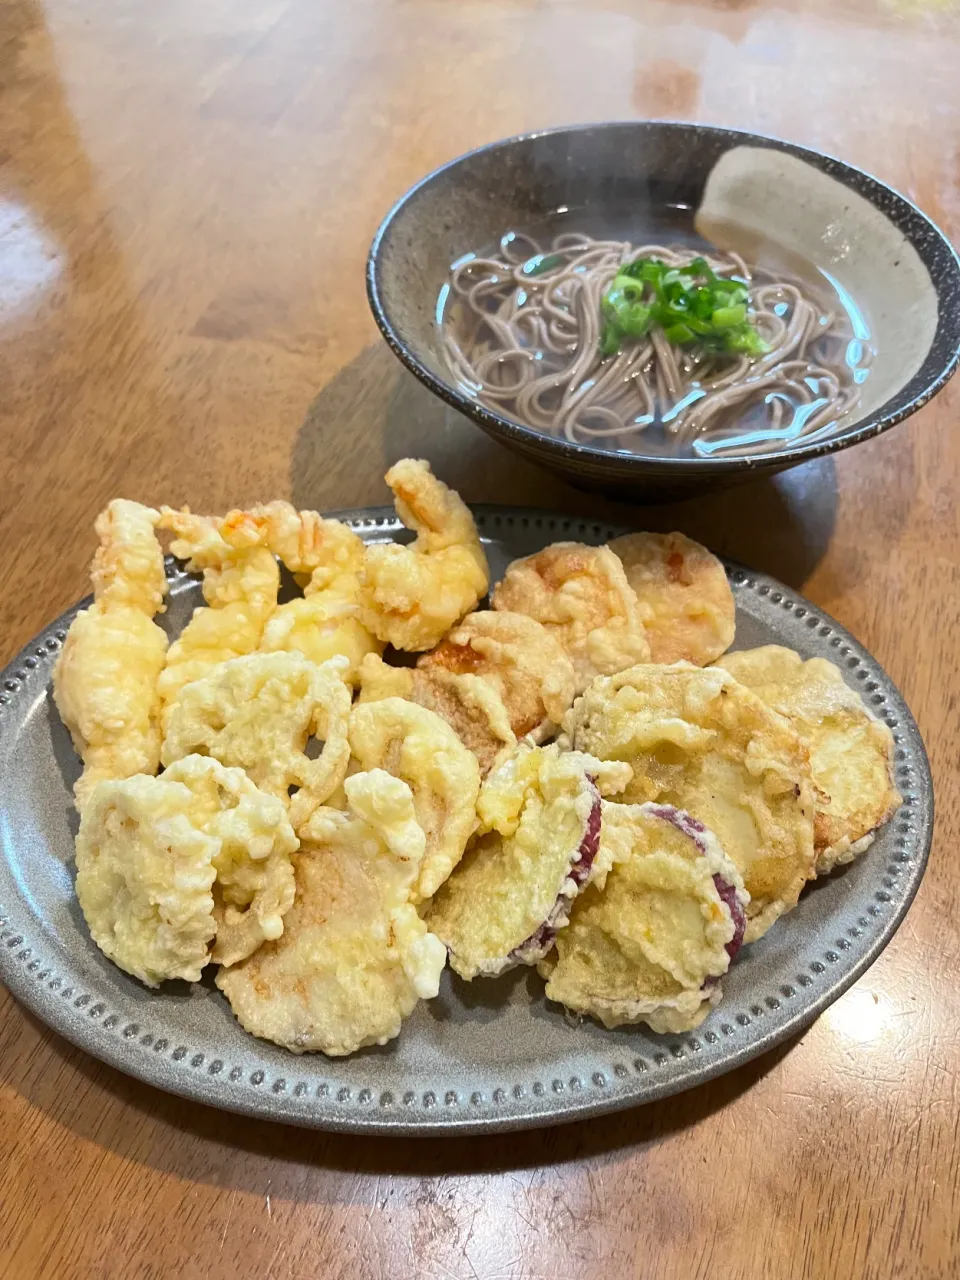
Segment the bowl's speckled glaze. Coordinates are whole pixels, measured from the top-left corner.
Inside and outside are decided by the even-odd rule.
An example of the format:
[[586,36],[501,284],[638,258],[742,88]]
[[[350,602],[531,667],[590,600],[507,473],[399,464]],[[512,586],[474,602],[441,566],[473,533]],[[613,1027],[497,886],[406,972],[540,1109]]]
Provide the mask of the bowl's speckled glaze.
[[[941,389],[957,367],[960,350],[960,260],[940,230],[909,201],[873,177],[831,157],[775,139],[729,129],[670,122],[622,122],[568,127],[507,139],[466,154],[430,174],[401,198],[384,220],[371,247],[367,272],[368,298],[377,323],[396,356],[434,392],[504,444],[581,487],[664,500],[784,468],[873,437],[912,414]],[[677,458],[618,454],[544,435],[487,409],[460,390],[444,364],[435,317],[437,296],[453,260],[494,241],[507,229],[528,227],[564,206],[602,217],[605,210],[637,207],[655,211],[681,204],[696,210],[718,161],[744,147],[755,155],[773,151],[811,167],[809,217],[817,221],[801,229],[800,240],[829,242],[839,226],[845,233],[843,254],[856,278],[868,278],[871,253],[894,294],[901,290],[903,315],[916,316],[923,337],[910,365],[884,371],[884,351],[879,351],[874,371],[888,395],[853,415],[835,436],[775,451],[720,458]],[[796,192],[784,187],[782,241],[796,241]],[[770,239],[778,240],[776,182],[764,203]],[[889,249],[901,243],[913,269],[898,278],[899,255]],[[820,227],[832,198],[837,214]],[[900,343],[888,343],[888,352],[900,351]]]

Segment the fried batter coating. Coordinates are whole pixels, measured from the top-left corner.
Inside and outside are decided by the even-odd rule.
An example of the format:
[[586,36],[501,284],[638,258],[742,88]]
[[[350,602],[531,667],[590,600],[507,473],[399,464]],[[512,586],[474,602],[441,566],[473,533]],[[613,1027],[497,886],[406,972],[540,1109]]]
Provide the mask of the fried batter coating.
[[303,596],[278,606],[266,622],[260,646],[263,651],[299,651],[318,664],[338,655],[350,660],[346,678],[353,681],[365,654],[382,652],[383,645],[360,623],[360,581],[367,552],[363,542],[347,525],[309,510],[298,511],[287,502],[277,501],[245,511],[233,511],[225,517],[220,530],[231,546],[242,548],[265,546],[296,575],[308,575]]
[[213,860],[216,873],[214,889],[215,944],[210,958],[216,963],[229,966],[247,957],[266,940],[278,939],[283,930],[283,918],[293,902],[294,878],[289,855],[299,847],[283,801],[258,789],[241,769],[226,767],[208,756],[193,755],[182,758],[167,768],[161,778],[185,783],[192,793],[198,818],[204,805],[203,829],[220,843]]
[[129,606],[150,617],[161,611],[167,587],[162,551],[155,533],[160,514],[153,509],[128,500],[118,499],[109,503],[96,519],[95,527],[99,540],[91,571],[95,600],[105,611],[115,606]]
[[538,972],[547,980],[546,996],[576,1012],[593,1016],[608,1028],[644,1021],[656,1032],[683,1032],[697,1027],[720,997],[719,977],[725,974],[743,939],[747,898],[741,878],[714,835],[690,815],[670,806],[648,804],[633,806],[604,803],[602,843],[613,863],[603,886],[591,885],[572,906],[569,925],[558,933],[555,950],[541,961]]
[[471,613],[452,629],[435,649],[418,660],[418,667],[432,672],[441,671],[479,676],[493,685],[507,710],[514,735],[519,738],[543,729],[545,722],[559,722],[572,703],[575,694],[576,678],[573,665],[563,648],[542,624],[524,614],[504,610]]
[[465,979],[496,975],[519,964],[535,964],[552,947],[557,930],[566,923],[571,902],[593,877],[604,874],[607,865],[597,858],[600,836],[601,790],[621,790],[631,775],[627,765],[608,764],[576,752],[561,753],[555,744],[545,748],[521,745],[484,783],[478,803],[483,832],[430,903],[425,916],[431,928],[448,948],[451,966]]
[[233,509],[219,525],[220,533],[233,548],[246,549],[258,546],[267,547],[294,574],[312,576],[320,570],[319,586],[325,586],[336,577],[358,574],[362,568],[365,552],[364,544],[357,534],[341,521],[325,518],[310,510],[299,511],[288,502],[278,500],[247,510]]
[[160,513],[132,501],[115,500],[98,516],[95,526],[100,542],[92,567],[95,603],[74,618],[53,673],[53,692],[57,707],[85,767],[75,787],[76,804],[81,808],[99,781],[156,772],[159,763],[160,737],[157,680],[166,658],[167,638],[152,616],[161,608],[167,587],[161,547],[154,532]]
[[462,743],[477,757],[481,776],[485,776],[516,742],[507,711],[494,685],[478,675],[459,674],[442,669],[389,667],[378,655],[370,654],[361,663],[358,674],[361,702],[373,702],[389,697],[399,697],[424,707],[440,716],[453,728]]
[[276,608],[280,571],[273,555],[265,546],[233,547],[221,536],[218,519],[164,508],[159,525],[177,534],[171,545],[172,554],[187,561],[188,570],[203,573],[202,591],[208,606],[199,606],[178,638],[172,643],[158,685],[166,720],[167,708],[182,687],[206,674],[215,665],[258,650],[267,620]]
[[293,899],[293,876],[288,854],[298,846],[281,802],[258,791],[239,769],[226,769],[213,760],[193,755],[177,763],[158,778],[146,775],[99,783],[83,812],[77,842],[77,897],[95,942],[113,962],[151,987],[171,978],[198,981],[216,934],[215,958],[242,959],[266,938],[277,938],[283,929],[282,917]]
[[361,594],[361,621],[381,641],[412,652],[433,648],[453,624],[475,607],[486,592],[490,574],[473,517],[459,496],[435,477],[426,461],[405,459],[395,464],[384,477],[394,494],[397,513],[404,524],[418,534],[414,544],[378,543],[367,547]]
[[354,706],[350,717],[349,738],[352,753],[362,770],[382,769],[408,783],[412,790],[417,819],[426,836],[426,850],[412,896],[415,904],[433,895],[459,861],[476,824],[476,804],[481,782],[477,758],[463,745],[452,728],[435,713],[406,700],[392,697],[374,702],[362,702]]
[[809,749],[813,782],[816,788],[814,830],[818,875],[826,874],[838,864],[848,863],[870,846],[874,830],[889,819],[902,802],[892,779],[893,739],[888,727],[871,715],[857,693],[847,686],[839,669],[826,659],[814,658],[806,661],[789,648],[773,645],[726,655],[719,665],[776,711],[789,718]]
[[560,541],[527,558],[512,562],[491,596],[492,609],[525,614],[544,625],[572,660],[576,678],[576,692],[582,692],[595,676],[611,674],[649,659],[650,650],[645,634],[642,612],[619,559],[609,548]]
[[427,843],[415,817],[413,797],[407,784],[379,770],[349,776],[345,784],[349,814],[326,808],[317,810],[304,833],[305,845],[295,857],[296,895],[279,942],[266,944],[242,964],[221,971],[216,980],[243,1028],[296,1052],[321,1051],[331,1056],[346,1055],[366,1045],[386,1043],[399,1033],[402,1020],[412,1012],[418,1000],[436,996],[446,957],[443,946],[428,930],[409,901]]
[[723,564],[703,546],[680,533],[661,534],[641,532],[623,536],[611,542],[608,547],[622,560],[627,579],[637,596],[644,614],[644,625],[650,648],[650,662],[668,664],[685,660],[702,667],[722,655],[733,641],[735,628],[735,604]]
[[[260,789],[287,802],[291,787],[299,788],[289,801],[291,820],[296,828],[343,782],[350,752],[347,736],[351,694],[343,679],[347,659],[338,657],[319,667],[297,652],[251,653],[213,667],[206,676],[183,687],[170,705],[161,756],[164,766],[195,752],[212,756],[224,765],[241,767]],[[324,742],[322,753],[314,760],[305,755],[307,740],[313,733]]]
[[683,663],[670,666],[640,666],[595,683],[565,717],[564,727],[574,747],[605,758],[628,760],[635,772],[624,798],[630,802],[658,801],[690,812],[716,834],[725,852],[739,870],[751,898],[748,913],[747,941],[758,939],[777,917],[795,906],[804,883],[814,875],[813,817],[814,799],[807,748],[791,725],[720,668],[696,668]]

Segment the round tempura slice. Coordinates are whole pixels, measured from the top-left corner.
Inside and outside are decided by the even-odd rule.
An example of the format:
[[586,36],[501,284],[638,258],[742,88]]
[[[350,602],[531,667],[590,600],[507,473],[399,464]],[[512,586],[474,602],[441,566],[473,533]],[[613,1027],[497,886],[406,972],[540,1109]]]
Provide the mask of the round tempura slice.
[[773,645],[725,655],[720,665],[774,710],[788,717],[809,748],[812,777],[816,789],[814,829],[818,876],[852,860],[870,846],[875,830],[889,819],[902,802],[892,778],[893,738],[889,728],[871,714],[855,690],[847,686],[838,667],[821,657],[804,661],[794,650]]
[[702,545],[678,532],[664,534],[641,532],[623,536],[612,541],[608,546],[622,561],[628,582],[636,593],[644,614],[644,627],[650,647],[650,660],[655,663],[670,664],[684,659],[702,667],[722,655],[733,641],[735,629],[735,604],[723,564]]
[[805,882],[815,874],[813,834],[814,797],[808,750],[791,724],[721,669],[676,664],[671,666],[644,665],[596,682],[569,712],[563,725],[574,747],[602,757],[629,761],[635,772],[623,798],[632,802],[657,801],[690,811],[716,834],[729,859],[738,867],[751,898],[748,914],[747,941],[756,940],[780,915],[794,907]]
[[446,672],[483,678],[493,686],[507,710],[512,731],[516,738],[540,734],[551,721],[557,725],[572,703],[577,685],[572,662],[556,638],[540,623],[524,614],[502,610],[471,613],[451,630],[438,647],[418,660],[418,668],[431,672]]
[[596,675],[613,673],[649,660],[650,650],[645,634],[642,611],[618,557],[609,548],[560,541],[527,558],[512,562],[491,596],[493,610],[524,614],[541,623],[566,652],[574,665],[577,693],[583,690]]
[[216,958],[242,958],[267,938],[282,933],[282,918],[293,899],[293,877],[288,854],[298,846],[281,801],[260,792],[239,769],[227,769],[208,757],[190,756],[175,764],[159,778],[143,775],[98,784],[82,816],[76,847],[77,897],[94,941],[113,962],[151,987],[174,977],[197,982],[216,936]]
[[566,923],[572,899],[595,877],[604,873],[605,865],[597,859],[600,838],[601,792],[620,791],[631,776],[628,766],[609,764],[580,753],[563,753],[554,745],[544,748],[522,745],[485,781],[478,802],[482,833],[428,907],[426,918],[431,928],[449,949],[451,967],[465,979],[496,975],[519,964],[535,964],[552,946],[557,930]]
[[418,823],[426,835],[426,849],[411,898],[416,903],[432,896],[457,864],[476,825],[476,804],[480,786],[480,773],[477,759],[439,715],[404,699],[392,697],[380,701],[360,703],[353,708],[349,724],[349,741],[352,754],[361,770],[383,769],[410,785]]
[[[260,789],[287,801],[292,788],[299,788],[289,801],[292,825],[299,826],[342,782],[350,755],[346,734],[352,694],[343,679],[348,660],[338,657],[318,666],[298,652],[254,653],[230,660],[211,669],[209,674],[183,687],[170,705],[161,758],[165,766],[194,752],[209,755],[226,765],[243,768]],[[305,752],[311,734],[324,741],[320,755],[312,760]]]
[[603,805],[602,845],[612,864],[603,886],[591,885],[573,905],[568,926],[557,935],[556,949],[539,963],[539,972],[547,980],[546,995],[574,1012],[593,1016],[608,1028],[645,1021],[656,1032],[681,1032],[696,1028],[720,998],[719,981],[741,948],[746,925],[744,910],[749,900],[738,872],[714,836],[699,820],[672,806],[647,803],[639,806]]
[[279,941],[266,944],[242,964],[220,971],[217,981],[243,1028],[296,1052],[321,1051],[331,1056],[348,1054],[366,1045],[383,1044],[395,1037],[418,1000],[435,997],[446,958],[443,946],[429,931],[409,901],[427,844],[415,817],[412,792],[406,783],[379,770],[349,776],[343,784],[349,812],[318,808],[303,832],[304,846],[295,857],[296,895]]
[[389,697],[399,697],[424,707],[438,715],[449,724],[464,745],[476,756],[482,777],[486,775],[516,742],[509,715],[495,686],[480,676],[453,672],[438,668],[411,668],[390,666],[377,655],[370,654],[361,663],[358,675],[361,702],[374,702]]

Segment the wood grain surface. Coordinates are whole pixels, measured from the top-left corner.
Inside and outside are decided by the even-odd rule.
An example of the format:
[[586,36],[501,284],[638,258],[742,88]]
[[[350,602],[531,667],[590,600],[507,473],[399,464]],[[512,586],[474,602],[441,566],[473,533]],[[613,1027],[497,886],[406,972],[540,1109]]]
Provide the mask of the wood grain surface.
[[802,589],[864,641],[903,689],[928,743],[937,786],[938,822],[931,866],[914,908],[888,951],[849,993],[794,1043],[705,1088],[637,1112],[536,1134],[425,1143],[332,1137],[243,1120],[156,1093],[82,1056],[0,993],[0,1275],[14,1277],[296,1277],[463,1280],[937,1278],[960,1276],[960,837],[958,611],[960,596],[960,378],[910,422],[874,442],[760,484],[667,509],[617,508],[571,490],[506,453],[406,375],[379,340],[364,300],[363,261],[373,230],[393,199],[431,167],[472,146],[520,130],[583,119],[665,116],[756,128],[837,154],[901,188],[955,238],[960,237],[960,11],[955,0],[569,0],[1,0],[0,8],[0,642],[3,660],[85,591],[93,515],[113,495],[214,509],[280,495],[322,510],[385,500],[384,466],[403,454],[424,455],[469,498],[608,512],[639,526],[677,527]]

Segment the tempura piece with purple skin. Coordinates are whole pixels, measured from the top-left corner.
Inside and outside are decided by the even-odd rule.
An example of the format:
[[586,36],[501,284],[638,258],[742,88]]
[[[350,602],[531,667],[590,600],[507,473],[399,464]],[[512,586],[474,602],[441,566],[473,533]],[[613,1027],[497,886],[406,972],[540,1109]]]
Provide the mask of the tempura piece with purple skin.
[[784,913],[793,909],[806,882],[815,875],[814,796],[808,748],[792,725],[720,667],[641,665],[593,683],[564,719],[564,730],[573,747],[605,758],[628,760],[634,773],[623,799],[632,803],[655,801],[694,813],[716,834],[729,858],[739,868],[749,895],[747,941],[755,941]]
[[451,967],[467,981],[479,976],[495,976],[519,964],[533,965],[552,947],[556,931],[566,923],[573,898],[593,879],[604,875],[609,864],[598,858],[602,794],[620,791],[631,777],[628,765],[606,763],[578,752],[563,753],[554,745],[544,748],[522,744],[485,781],[477,803],[482,832],[451,877],[435,895],[425,915],[431,928],[449,949]]
[[75,787],[76,805],[81,809],[99,781],[155,773],[160,760],[160,702],[156,684],[166,658],[168,638],[152,618],[162,607],[167,587],[162,551],[155,532],[160,513],[133,501],[113,500],[94,524],[100,541],[91,572],[94,588],[94,605],[78,614],[71,625],[52,676],[55,703],[85,767]]
[[719,981],[739,952],[744,937],[749,897],[737,870],[713,834],[698,819],[674,806],[648,803],[639,806],[604,804],[602,844],[611,866],[603,884],[590,887],[572,906],[569,923],[556,937],[556,949],[542,960],[538,970],[547,981],[546,995],[576,1013],[590,1015],[609,1028],[643,1021],[657,1032],[680,1032],[696,1028],[721,997]]

